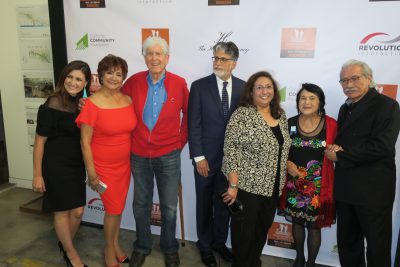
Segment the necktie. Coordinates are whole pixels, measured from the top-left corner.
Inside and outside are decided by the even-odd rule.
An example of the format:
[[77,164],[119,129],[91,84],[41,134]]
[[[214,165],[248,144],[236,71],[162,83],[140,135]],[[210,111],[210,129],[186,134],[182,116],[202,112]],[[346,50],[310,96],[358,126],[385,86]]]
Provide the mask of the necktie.
[[229,106],[229,100],[227,91],[226,87],[227,87],[228,82],[223,82],[222,95],[222,103],[223,113],[226,120],[228,118]]

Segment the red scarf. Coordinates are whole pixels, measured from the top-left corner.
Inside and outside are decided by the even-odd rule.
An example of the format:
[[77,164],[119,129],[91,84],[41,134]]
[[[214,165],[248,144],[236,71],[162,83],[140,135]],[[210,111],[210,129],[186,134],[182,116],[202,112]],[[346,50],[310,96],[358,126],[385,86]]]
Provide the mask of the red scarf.
[[[333,162],[329,160],[326,156],[324,156],[322,166],[322,174],[320,196],[320,202],[319,215],[316,222],[318,226],[323,227],[331,226],[335,220],[335,208],[333,194],[334,171],[334,167]],[[337,133],[337,124],[335,120],[329,116],[325,116],[326,126],[326,146],[333,144],[335,140]]]

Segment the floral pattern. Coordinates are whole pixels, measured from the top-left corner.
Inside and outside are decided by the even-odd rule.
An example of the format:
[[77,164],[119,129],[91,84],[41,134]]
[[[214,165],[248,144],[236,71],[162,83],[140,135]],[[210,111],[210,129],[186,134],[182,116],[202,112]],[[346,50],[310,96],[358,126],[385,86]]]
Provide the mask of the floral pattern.
[[[230,172],[236,172],[239,178],[238,187],[247,192],[264,196],[272,196],[274,188],[276,177],[279,176],[279,187],[280,193],[285,183],[286,173],[286,164],[291,143],[286,117],[284,112],[279,120],[279,126],[284,139],[284,143],[282,147],[282,152],[279,159],[279,145],[272,131],[255,107],[240,107],[235,110],[227,126],[224,145],[224,154],[222,170],[227,177]],[[277,176],[277,166],[280,162],[280,172]]]
[[307,168],[300,167],[302,174],[301,176],[295,177],[287,182],[287,202],[289,207],[298,209],[303,211],[307,213],[309,211],[315,211],[319,206],[319,196],[321,184],[321,170],[322,162],[312,160],[307,163]]
[[299,147],[306,147],[317,148],[321,148],[326,146],[326,144],[325,140],[313,139],[307,140],[303,140],[303,139],[299,137],[296,137],[292,139],[292,146]]
[[[286,207],[284,211],[287,216],[305,219],[306,221],[315,222],[318,217],[320,205],[320,196],[322,173],[323,150],[325,149],[326,143],[323,137],[326,135],[324,130],[312,137],[305,137],[296,131],[291,135],[292,141],[289,156],[289,160],[295,163],[298,167],[300,175],[295,177],[288,175],[287,181],[285,186],[286,196]],[[298,127],[298,116],[289,119],[289,128],[294,126]]]

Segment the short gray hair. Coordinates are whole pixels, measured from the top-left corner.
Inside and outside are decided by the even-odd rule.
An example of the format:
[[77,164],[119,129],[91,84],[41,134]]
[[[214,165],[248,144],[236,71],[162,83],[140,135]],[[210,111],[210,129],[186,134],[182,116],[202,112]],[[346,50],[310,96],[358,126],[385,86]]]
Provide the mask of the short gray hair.
[[147,38],[146,38],[143,44],[142,49],[142,55],[145,56],[146,56],[148,48],[153,46],[156,45],[160,45],[165,55],[168,55],[169,53],[169,46],[166,40],[160,37],[156,36],[151,36]]
[[216,43],[213,47],[213,53],[215,54],[217,50],[221,50],[225,53],[231,56],[234,61],[237,61],[239,57],[239,50],[235,43],[234,43],[230,41],[228,42],[220,42]]
[[375,88],[376,84],[373,79],[373,72],[370,66],[366,63],[365,62],[353,59],[351,59],[347,61],[342,65],[341,71],[346,68],[352,66],[360,66],[362,69],[362,74],[367,77],[370,77],[371,79],[370,89],[371,88]]

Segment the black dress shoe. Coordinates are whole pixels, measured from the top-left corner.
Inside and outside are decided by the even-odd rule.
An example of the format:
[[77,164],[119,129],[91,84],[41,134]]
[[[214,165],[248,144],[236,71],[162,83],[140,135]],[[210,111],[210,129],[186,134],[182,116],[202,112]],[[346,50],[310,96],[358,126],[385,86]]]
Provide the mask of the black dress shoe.
[[146,256],[147,256],[146,254],[135,251],[133,251],[131,255],[131,258],[129,264],[130,267],[140,267],[144,264]]
[[217,265],[216,259],[215,258],[212,252],[213,251],[200,251],[201,259],[203,264],[208,267],[216,267]]
[[214,251],[218,253],[220,257],[226,261],[231,262],[232,262],[233,255],[232,254],[230,250],[225,246],[217,248],[213,248]]
[[304,267],[305,265],[305,259],[304,257],[300,258],[298,258],[296,257],[292,267]]
[[165,253],[164,256],[165,266],[168,267],[178,267],[180,264],[179,254],[176,252],[172,253]]

